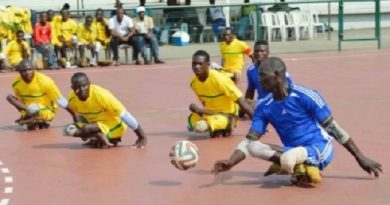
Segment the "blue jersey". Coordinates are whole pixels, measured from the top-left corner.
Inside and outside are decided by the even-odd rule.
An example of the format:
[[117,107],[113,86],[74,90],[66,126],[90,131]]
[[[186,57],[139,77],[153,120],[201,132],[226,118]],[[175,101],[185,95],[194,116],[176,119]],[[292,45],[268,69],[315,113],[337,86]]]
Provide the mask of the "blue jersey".
[[262,135],[266,132],[266,127],[269,123],[273,125],[281,139],[282,143],[287,147],[291,147],[304,146],[330,139],[330,136],[324,131],[319,123],[327,119],[332,114],[327,104],[323,99],[316,91],[300,85],[289,84],[289,94],[285,99],[278,101],[274,100],[272,93],[261,99],[255,111],[252,123],[250,130]]
[[[247,89],[252,90],[256,90],[257,92],[257,99],[260,99],[268,95],[271,92],[265,92],[263,89],[261,84],[259,80],[259,67],[255,64],[254,64],[247,68],[247,72],[246,73],[247,75],[248,85]],[[290,76],[288,72],[286,72],[286,79],[288,83],[292,83],[292,81]]]

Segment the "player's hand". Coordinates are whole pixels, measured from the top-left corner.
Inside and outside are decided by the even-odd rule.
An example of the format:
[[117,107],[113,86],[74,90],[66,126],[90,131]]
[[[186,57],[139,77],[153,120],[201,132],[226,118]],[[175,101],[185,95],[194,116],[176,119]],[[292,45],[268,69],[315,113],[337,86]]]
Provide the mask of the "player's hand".
[[145,147],[147,143],[147,139],[143,137],[144,138],[138,138],[134,144],[129,147],[135,149],[143,148]]
[[213,170],[212,168],[211,173],[213,173],[215,175],[219,174],[221,172],[229,171],[232,167],[229,162],[228,160],[221,160],[217,161],[214,165]]
[[361,168],[367,172],[367,173],[371,174],[373,173],[375,177],[379,177],[379,172],[383,172],[382,169],[382,165],[377,162],[370,159],[362,155],[362,156],[357,157],[356,159]]

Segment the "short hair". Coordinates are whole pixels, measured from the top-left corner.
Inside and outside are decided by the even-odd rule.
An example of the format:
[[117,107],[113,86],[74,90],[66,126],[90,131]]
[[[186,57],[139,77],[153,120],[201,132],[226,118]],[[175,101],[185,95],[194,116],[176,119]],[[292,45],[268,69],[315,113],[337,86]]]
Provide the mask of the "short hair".
[[254,46],[263,45],[268,46],[269,44],[267,40],[259,40],[255,42]]
[[69,10],[70,9],[70,5],[67,3],[65,3],[62,8],[65,9]]
[[88,83],[89,81],[89,79],[87,75],[85,74],[87,73],[81,72],[77,72],[73,74],[71,78],[71,84],[73,85],[76,80],[80,78],[84,78],[87,79]]
[[200,50],[196,51],[193,55],[193,57],[196,56],[204,56],[205,57],[207,62],[211,61],[210,60],[210,56],[208,52],[204,50]]
[[270,57],[265,60],[265,61],[261,63],[261,67],[269,67],[274,73],[274,71],[278,71],[284,73],[286,72],[286,66],[282,59],[277,57]]
[[23,34],[24,36],[24,32],[21,30],[17,30],[16,33],[16,35]]
[[33,69],[34,67],[34,66],[31,60],[27,59],[23,59],[17,66],[16,69],[17,71],[22,70],[29,69]]
[[87,14],[86,19],[92,19],[94,18],[90,15],[88,15]]

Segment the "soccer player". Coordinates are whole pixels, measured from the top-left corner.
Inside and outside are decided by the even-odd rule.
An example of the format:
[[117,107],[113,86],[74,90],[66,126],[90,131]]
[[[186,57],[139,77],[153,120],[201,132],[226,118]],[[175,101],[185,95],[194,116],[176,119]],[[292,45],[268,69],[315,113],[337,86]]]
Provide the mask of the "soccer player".
[[68,104],[67,100],[63,97],[58,88],[52,79],[44,74],[34,70],[31,60],[23,60],[19,65],[17,69],[20,75],[13,80],[12,86],[15,96],[9,94],[7,97],[8,102],[12,104],[20,112],[21,116],[16,122],[21,125],[26,124],[28,130],[40,129],[49,127],[49,123],[55,116],[57,109],[57,103],[61,108],[66,108]]
[[201,102],[203,107],[199,106],[195,104],[191,104],[189,108],[192,112],[188,119],[188,127],[190,131],[203,132],[209,132],[211,137],[224,136],[230,136],[236,120],[238,112],[238,108],[237,104],[250,116],[252,116],[253,110],[245,101],[242,94],[239,89],[235,86],[234,82],[225,75],[220,73],[216,70],[210,69],[210,55],[205,51],[199,50],[192,56],[192,69],[195,75],[193,76],[190,84],[193,91]]
[[[95,41],[99,43],[105,50],[109,49],[110,37],[110,31],[108,28],[108,19],[104,18],[104,14],[102,9],[97,9],[95,15],[95,17],[92,24],[96,29],[96,37]],[[97,60],[99,60],[99,56],[97,56]]]
[[232,32],[231,28],[225,28],[222,34],[222,38],[223,40],[220,44],[220,48],[222,59],[221,65],[223,68],[223,70],[229,74],[234,82],[238,82],[241,75],[244,64],[244,55],[247,55],[252,58],[253,56],[253,52],[246,43],[235,38]]
[[97,139],[103,148],[114,146],[121,141],[121,137],[125,134],[128,126],[133,129],[138,138],[135,144],[130,147],[136,148],[142,148],[147,144],[147,139],[141,127],[136,119],[130,114],[119,100],[109,91],[95,84],[91,84],[86,74],[81,72],[77,72],[72,76],[71,81],[72,92],[68,96],[69,105],[68,107],[71,111],[76,124],[78,128],[69,131],[66,129],[65,135],[77,137],[81,137],[83,139]]
[[[221,160],[216,162],[212,171],[215,174],[229,170],[234,166],[246,158],[249,154],[254,157],[273,162],[282,170],[290,174],[294,174],[298,184],[309,182],[315,184],[321,181],[320,170],[323,170],[333,159],[333,148],[331,136],[341,144],[354,156],[361,168],[371,174],[372,172],[377,178],[382,170],[380,164],[364,156],[360,151],[346,131],[341,128],[334,119],[329,107],[317,91],[311,89],[303,86],[286,82],[286,67],[284,63],[280,58],[270,57],[260,64],[260,79],[263,90],[273,92],[265,97],[256,108],[251,127],[249,132],[244,140],[240,142],[231,156],[228,160]],[[284,146],[281,148],[262,143],[260,140],[266,131],[266,126],[270,123],[275,128]]]
[[[98,65],[97,64],[96,57],[100,49],[101,44],[96,42],[95,40],[97,35],[95,26],[92,24],[93,18],[90,14],[85,18],[85,22],[80,24],[77,32],[78,46],[80,57],[81,62],[80,63],[81,67],[85,67],[89,65],[94,66]],[[85,53],[85,51],[86,47],[89,51],[90,49],[91,57],[89,63],[87,63]]]

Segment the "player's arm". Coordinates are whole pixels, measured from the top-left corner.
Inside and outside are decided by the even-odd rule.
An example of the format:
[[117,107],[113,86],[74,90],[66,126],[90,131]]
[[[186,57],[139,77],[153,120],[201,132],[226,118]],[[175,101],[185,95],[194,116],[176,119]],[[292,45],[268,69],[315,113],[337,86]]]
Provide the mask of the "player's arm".
[[330,135],[333,137],[341,144],[353,155],[360,166],[361,168],[370,174],[372,173],[377,177],[379,176],[379,172],[382,172],[382,165],[377,162],[368,158],[362,153],[353,140],[345,130],[339,126],[337,122],[334,120],[332,116],[329,116],[328,118],[321,123],[321,125],[328,133]]
[[254,131],[250,131],[247,135],[246,138],[239,143],[234,151],[229,158],[230,159],[224,160],[219,160],[215,163],[213,168],[211,172],[216,175],[222,172],[228,171],[233,167],[238,164],[245,159],[248,154],[249,156],[249,150],[248,146],[251,141],[257,141],[261,136],[262,135]]
[[245,113],[249,115],[248,116],[252,119],[253,115],[253,110],[252,106],[251,106],[247,103],[243,97],[239,97],[241,98],[238,98],[236,102]]
[[254,99],[255,91],[254,89],[247,88],[245,94],[245,99],[253,100]]

